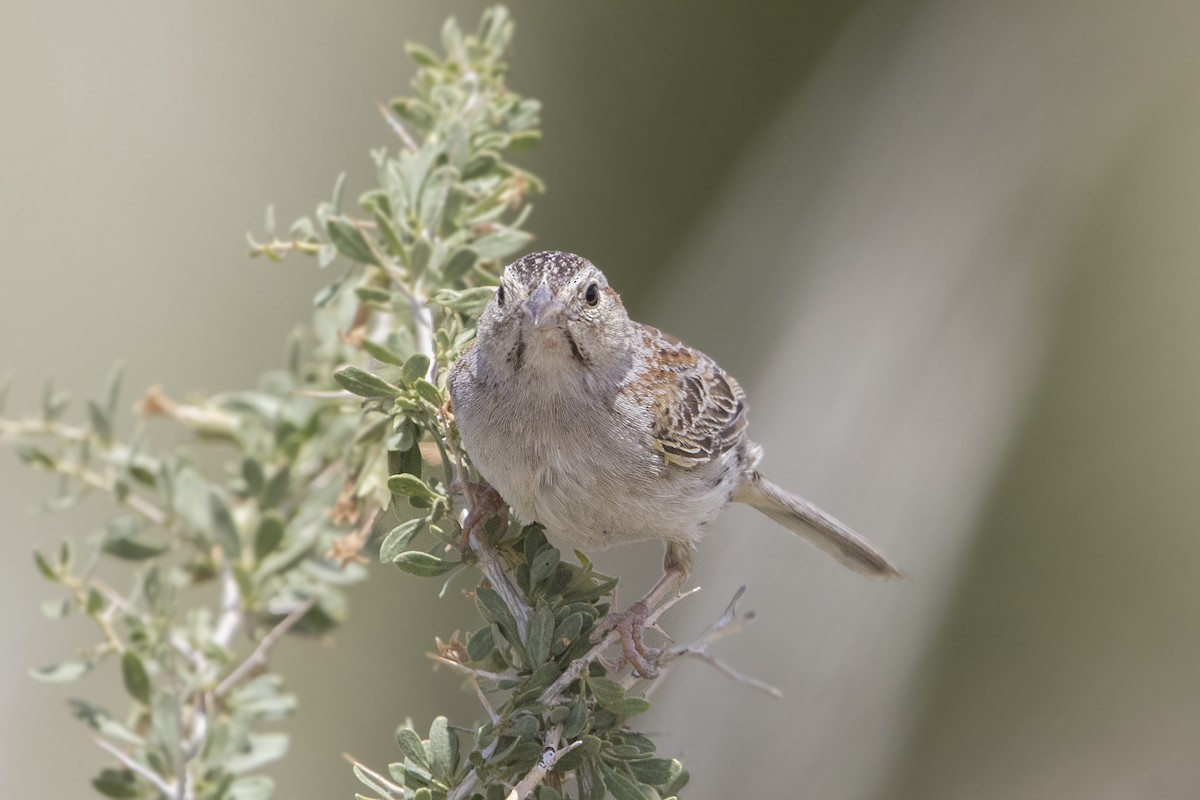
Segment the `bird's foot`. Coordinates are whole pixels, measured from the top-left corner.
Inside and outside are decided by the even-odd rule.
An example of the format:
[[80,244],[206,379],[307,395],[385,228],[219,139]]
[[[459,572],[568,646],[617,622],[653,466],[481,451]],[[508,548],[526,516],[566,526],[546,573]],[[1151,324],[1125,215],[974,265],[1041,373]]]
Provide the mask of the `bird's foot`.
[[610,632],[616,631],[620,639],[624,661],[629,664],[637,675],[647,679],[656,677],[659,672],[658,661],[663,651],[647,646],[644,641],[644,636],[649,608],[645,601],[639,601],[623,612],[612,612],[602,619],[591,635],[591,642],[598,643]]
[[508,512],[508,506],[498,492],[487,484],[467,482],[458,482],[451,487],[451,492],[463,495],[467,501],[469,510],[463,525],[459,543],[460,550],[464,557],[472,553],[471,536],[477,532],[482,533],[488,522],[494,518],[504,519]]

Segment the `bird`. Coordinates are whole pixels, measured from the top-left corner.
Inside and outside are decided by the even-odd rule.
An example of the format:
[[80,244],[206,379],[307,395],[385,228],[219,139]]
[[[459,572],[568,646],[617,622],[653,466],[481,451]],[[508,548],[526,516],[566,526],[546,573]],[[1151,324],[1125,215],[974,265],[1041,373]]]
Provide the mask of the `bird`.
[[475,339],[459,357],[447,377],[452,413],[463,447],[473,466],[523,523],[539,522],[547,531],[585,551],[640,540],[658,540],[665,544],[662,576],[646,596],[624,612],[611,614],[596,633],[618,630],[626,658],[643,677],[655,674],[657,652],[642,641],[647,612],[690,576],[697,546],[706,528],[730,502],[746,504],[819,547],[849,569],[872,576],[895,579],[903,574],[869,541],[811,503],[784,490],[758,472],[763,449],[748,438],[748,409],[744,390],[712,358],[653,327],[632,320],[604,274],[586,258],[567,252],[547,251],[529,254],[508,265],[478,321]]

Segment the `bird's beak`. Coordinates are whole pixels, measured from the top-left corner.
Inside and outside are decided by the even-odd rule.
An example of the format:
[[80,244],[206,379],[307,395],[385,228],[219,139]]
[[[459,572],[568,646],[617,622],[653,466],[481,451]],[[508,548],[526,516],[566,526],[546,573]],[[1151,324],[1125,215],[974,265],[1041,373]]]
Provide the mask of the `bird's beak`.
[[562,303],[557,300],[545,285],[539,285],[524,303],[524,311],[534,329],[546,329],[558,326],[564,308]]

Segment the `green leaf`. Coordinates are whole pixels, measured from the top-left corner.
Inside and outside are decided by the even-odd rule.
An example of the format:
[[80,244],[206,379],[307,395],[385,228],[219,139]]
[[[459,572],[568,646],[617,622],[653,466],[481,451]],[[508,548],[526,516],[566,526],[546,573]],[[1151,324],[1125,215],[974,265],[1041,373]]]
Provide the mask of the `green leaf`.
[[428,517],[421,517],[409,520],[394,528],[389,532],[381,544],[379,558],[381,563],[390,563],[403,553],[404,549],[428,522]]
[[534,588],[540,587],[556,570],[560,561],[560,555],[556,548],[547,547],[537,554],[530,563],[530,586]]
[[256,496],[260,494],[265,484],[265,477],[261,463],[253,458],[247,457],[242,459],[241,468],[241,474],[246,486],[247,495]]
[[327,227],[330,240],[340,253],[353,261],[366,264],[379,264],[366,240],[365,235],[359,227],[343,217],[336,217],[328,219]]
[[57,664],[31,670],[30,673],[33,678],[46,682],[68,682],[76,680],[91,670],[95,664],[89,661],[81,661],[69,660]]
[[93,587],[89,587],[85,607],[85,613],[90,616],[94,617],[107,607],[107,601],[99,591]]
[[630,760],[628,763],[636,778],[642,783],[654,786],[664,786],[674,780],[682,770],[682,766],[679,761],[671,759],[655,758]]
[[150,705],[151,687],[149,676],[142,661],[138,655],[128,649],[122,656],[121,662],[123,683],[128,693],[135,699],[144,705]]
[[532,235],[526,232],[510,228],[501,228],[500,230],[477,239],[474,244],[480,258],[487,260],[505,260],[511,255],[525,248],[532,239]]
[[276,472],[267,483],[260,499],[260,508],[267,509],[276,507],[282,500],[286,496],[290,480],[290,468],[285,465]]
[[19,442],[14,445],[14,450],[18,458],[25,464],[33,468],[52,469],[56,466],[56,459],[44,450],[34,445],[24,442]]
[[393,475],[388,478],[387,487],[393,494],[411,497],[418,497],[433,498],[438,496],[428,485],[417,476],[407,473],[402,473],[397,475]]
[[70,397],[67,393],[55,392],[52,379],[48,379],[43,389],[42,406],[42,413],[44,421],[52,421],[58,418],[70,403]]
[[68,703],[72,711],[72,715],[93,729],[109,737],[140,746],[144,740],[116,721],[106,709],[77,699],[70,699]]
[[169,545],[150,541],[137,534],[111,536],[105,540],[101,547],[102,552],[119,559],[130,561],[142,561],[162,554],[168,549]]
[[39,550],[34,550],[34,558],[36,566],[43,576],[56,583],[60,581],[60,576],[55,568],[46,557]]
[[470,180],[484,176],[493,171],[501,162],[500,156],[493,151],[483,150],[473,155],[463,169],[462,176],[464,180]]
[[440,60],[433,51],[421,45],[410,42],[405,44],[405,49],[407,53],[418,66],[425,67],[435,67],[440,65]]
[[264,775],[249,775],[240,777],[233,781],[229,789],[228,800],[269,800],[275,796],[275,785],[272,779]]
[[358,396],[366,398],[392,398],[400,395],[403,390],[372,374],[354,366],[347,366],[336,371],[333,376],[336,382],[344,389]]
[[443,279],[446,283],[452,283],[465,277],[473,269],[479,258],[478,253],[470,248],[462,248],[455,251],[448,259],[442,271]]
[[209,497],[210,512],[212,519],[212,533],[215,540],[230,558],[236,558],[241,553],[241,541],[239,532],[230,510],[224,499],[215,492],[210,492]]
[[429,264],[432,248],[430,241],[422,234],[414,243],[411,250],[410,261],[413,272],[418,275],[426,270]]
[[618,683],[610,679],[601,677],[589,677],[586,682],[596,699],[602,706],[611,708],[613,705],[621,703],[625,700],[625,689]]
[[444,574],[460,566],[463,562],[451,561],[445,561],[422,551],[406,551],[395,557],[392,562],[402,571],[420,577],[433,577]]
[[144,790],[131,770],[123,769],[105,768],[91,781],[93,788],[102,795],[112,798],[138,798],[144,796]]
[[579,695],[571,706],[566,720],[564,723],[563,735],[568,741],[576,739],[583,731],[586,725],[587,719],[587,705],[582,695]]
[[612,712],[619,717],[626,718],[638,715],[647,711],[651,706],[650,702],[642,698],[637,698],[627,697],[623,701],[607,706],[608,710]]
[[250,772],[285,757],[289,746],[289,735],[281,733],[250,733],[248,737],[248,746],[238,751],[236,755],[227,758],[222,766],[230,772],[240,774]]
[[673,770],[677,770],[675,776],[662,789],[664,796],[671,796],[676,795],[686,786],[690,779],[690,774],[682,766],[679,761],[673,759]]
[[[412,449],[418,441],[420,430],[410,417],[401,417],[397,420],[392,438],[387,440],[386,445],[391,451],[403,452]],[[390,474],[397,474],[410,470],[399,469],[388,472]],[[389,470],[391,465],[389,462]]]
[[615,800],[650,800],[648,795],[644,793],[638,785],[619,771],[612,769],[604,769],[605,782],[609,792]]
[[430,765],[423,742],[417,733],[409,727],[399,727],[396,732],[396,740],[406,758],[414,764],[426,770],[430,770]]
[[430,768],[433,775],[444,783],[450,783],[458,763],[458,739],[456,733],[450,729],[447,718],[443,716],[439,716],[434,719],[430,729],[429,744],[431,760]]
[[271,512],[263,516],[260,521],[254,537],[254,552],[255,560],[259,562],[275,551],[283,539],[285,527],[284,522],[277,513]]
[[471,317],[479,316],[497,291],[494,286],[482,286],[461,291],[447,290],[438,291],[432,298],[437,304],[447,307]]
[[357,764],[353,764],[352,769],[353,773],[357,779],[375,793],[375,797],[368,798],[367,796],[356,793],[355,796],[356,800],[376,800],[376,797],[389,798],[393,797],[391,791],[370,775]]
[[90,422],[92,429],[98,438],[106,444],[111,443],[113,431],[110,418],[107,412],[95,400],[89,400],[87,404]]
[[530,660],[530,666],[537,667],[546,661],[549,656],[554,635],[555,621],[553,613],[547,606],[541,605],[536,608],[530,617],[526,647]]
[[467,649],[468,658],[474,662],[480,662],[487,658],[495,649],[495,644],[490,625],[475,632],[468,640]]
[[402,356],[394,351],[384,346],[369,339],[364,339],[362,343],[363,348],[373,357],[381,362],[386,364],[399,366],[404,363]]
[[418,379],[423,379],[428,375],[431,362],[429,357],[423,353],[418,353],[411,356],[404,364],[402,374],[402,380],[405,386],[412,386]]
[[444,399],[438,389],[426,380],[419,379],[414,382],[414,387],[419,397],[427,402],[436,408],[440,408],[444,404]]
[[505,634],[512,641],[517,640],[517,627],[515,619],[497,592],[489,587],[481,587],[476,590],[476,600],[478,609],[485,620],[497,623]]
[[355,294],[363,302],[385,309],[390,308],[394,298],[392,293],[384,289],[375,286],[367,285],[363,285],[355,288]]

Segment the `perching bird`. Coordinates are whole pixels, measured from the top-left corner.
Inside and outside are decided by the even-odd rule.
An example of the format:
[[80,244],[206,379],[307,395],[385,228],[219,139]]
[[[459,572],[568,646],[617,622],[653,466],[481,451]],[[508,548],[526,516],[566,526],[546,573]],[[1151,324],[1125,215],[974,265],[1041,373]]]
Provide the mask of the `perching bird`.
[[818,546],[853,570],[885,578],[902,574],[866,540],[812,504],[781,489],[757,471],[762,449],[747,437],[747,409],[743,389],[709,357],[654,328],[633,321],[599,269],[580,256],[562,252],[541,252],[526,256],[506,267],[496,292],[479,319],[476,340],[455,365],[448,379],[455,420],[472,463],[522,521],[542,523],[549,532],[585,550],[653,538],[665,542],[664,575],[646,599],[609,623],[621,631],[627,655],[641,674],[653,673],[653,654],[641,641],[641,627],[649,608],[690,574],[695,548],[709,522],[731,501],[750,505]]

